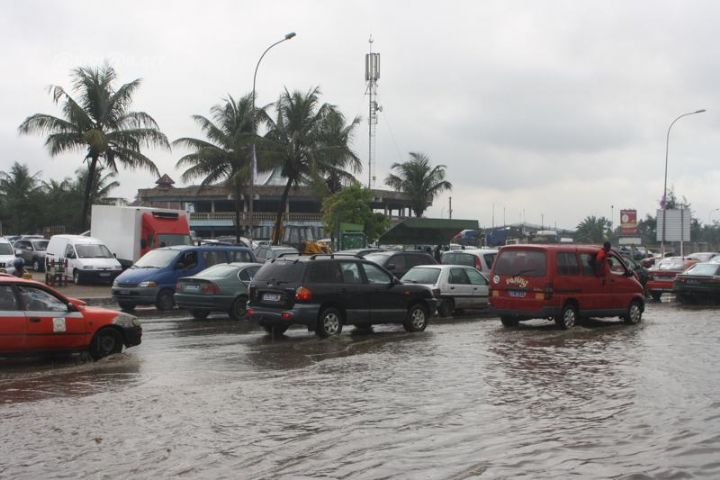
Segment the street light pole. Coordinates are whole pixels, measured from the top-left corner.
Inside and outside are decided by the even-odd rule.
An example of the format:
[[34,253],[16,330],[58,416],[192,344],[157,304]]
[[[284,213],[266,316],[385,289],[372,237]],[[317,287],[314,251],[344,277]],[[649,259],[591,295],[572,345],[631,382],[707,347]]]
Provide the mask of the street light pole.
[[706,109],[701,109],[696,111],[685,113],[680,115],[671,122],[668,128],[666,139],[666,152],[665,165],[663,197],[662,198],[663,224],[661,240],[661,248],[662,256],[665,257],[665,238],[666,228],[667,190],[667,178],[668,164],[669,144],[670,132],[672,127],[679,119],[687,116],[706,112]]
[[[279,44],[296,36],[296,32],[290,32],[285,35],[284,38],[274,43],[267,47],[260,57],[256,65],[253,78],[252,97],[252,110],[251,114],[252,128],[253,135],[257,135],[256,128],[256,111],[255,107],[256,87],[256,79],[259,66],[262,60],[269,50]],[[251,181],[250,184],[249,221],[249,233],[248,237],[252,245],[253,236],[254,198],[254,187],[256,179],[257,162],[256,155],[256,143],[253,139],[252,150]]]

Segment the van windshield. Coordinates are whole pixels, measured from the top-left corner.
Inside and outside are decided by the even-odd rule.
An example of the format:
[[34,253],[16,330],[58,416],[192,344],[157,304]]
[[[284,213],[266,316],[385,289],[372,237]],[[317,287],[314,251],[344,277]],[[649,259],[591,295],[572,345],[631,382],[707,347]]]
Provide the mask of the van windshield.
[[105,245],[97,244],[76,244],[75,247],[79,258],[113,258],[113,256],[109,250]]
[[542,277],[546,275],[546,257],[545,252],[534,250],[509,250],[500,252],[495,264],[494,273],[498,275],[513,276]]
[[156,249],[158,250],[153,250],[147,253],[136,262],[131,268],[164,268],[170,266],[172,262],[176,257],[178,253],[177,250],[165,249]]

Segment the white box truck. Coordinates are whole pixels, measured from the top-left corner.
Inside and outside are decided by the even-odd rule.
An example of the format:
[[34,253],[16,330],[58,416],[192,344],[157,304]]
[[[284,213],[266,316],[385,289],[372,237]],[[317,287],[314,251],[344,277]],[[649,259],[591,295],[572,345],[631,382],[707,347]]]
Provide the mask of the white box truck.
[[130,266],[148,251],[159,247],[177,245],[192,245],[187,214],[184,211],[149,207],[132,207],[97,205],[92,205],[90,236],[102,240],[125,268]]

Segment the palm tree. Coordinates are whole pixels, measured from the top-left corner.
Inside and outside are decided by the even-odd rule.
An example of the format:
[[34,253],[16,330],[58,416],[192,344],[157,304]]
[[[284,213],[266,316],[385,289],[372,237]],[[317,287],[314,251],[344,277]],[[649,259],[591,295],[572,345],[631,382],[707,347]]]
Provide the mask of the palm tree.
[[[177,167],[188,167],[182,175],[183,182],[195,178],[202,177],[201,187],[221,182],[233,189],[235,208],[235,226],[236,242],[240,240],[240,222],[241,200],[245,186],[249,183],[251,164],[251,145],[256,136],[254,124],[252,120],[252,100],[249,94],[237,101],[231,96],[226,99],[224,104],[216,105],[211,108],[212,120],[200,115],[193,116],[208,140],[189,138],[180,138],[172,143],[189,148],[194,151],[182,157],[177,163]],[[255,114],[261,117],[265,110],[258,109]]]
[[99,68],[81,67],[72,71],[74,98],[60,86],[51,86],[50,91],[54,102],[62,107],[62,118],[46,114],[35,114],[26,118],[19,128],[21,134],[38,133],[47,135],[45,144],[49,150],[51,156],[81,150],[85,152],[84,161],[88,162],[89,174],[86,179],[81,210],[81,228],[87,228],[90,203],[91,183],[96,169],[102,164],[117,173],[119,165],[129,168],[143,168],[158,176],[159,172],[154,163],[140,151],[142,147],[160,146],[170,148],[165,134],[161,133],[155,120],[145,112],[128,111],[134,95],[142,81],[138,78],[115,89],[116,71],[107,64]]
[[[111,190],[117,188],[120,184],[114,179],[118,174],[111,170],[106,174],[104,167],[100,167],[95,170],[91,185],[89,199],[91,205],[96,204],[105,204]],[[90,171],[85,167],[81,167],[75,171],[77,179],[72,186],[73,191],[79,193],[83,193],[84,186],[87,184],[87,179]]]
[[401,163],[394,163],[391,167],[391,172],[396,170],[397,174],[391,173],[384,182],[393,189],[409,194],[412,209],[416,216],[420,217],[431,204],[436,196],[443,191],[452,189],[452,184],[445,180],[445,165],[438,165],[433,168],[430,164],[430,159],[425,154],[410,152],[411,160]]
[[266,118],[269,128],[266,138],[267,142],[261,152],[279,168],[281,174],[286,180],[276,218],[273,234],[273,243],[278,244],[281,238],[283,214],[287,207],[287,203],[290,187],[323,179],[337,179],[337,181],[351,181],[355,179],[348,169],[358,173],[361,169],[360,160],[348,145],[354,128],[358,122],[357,118],[349,125],[345,126],[343,117],[334,106],[326,103],[320,104],[320,91],[317,87],[305,93],[297,91],[291,93],[286,89],[276,104],[276,120]]
[[575,240],[580,243],[601,243],[607,239],[607,233],[610,226],[610,222],[607,218],[603,217],[587,216],[576,228]]
[[7,230],[13,229],[18,233],[24,233],[37,226],[31,224],[35,215],[30,215],[30,210],[38,207],[32,200],[40,191],[39,171],[32,175],[27,165],[15,162],[8,172],[0,171],[0,199],[6,218],[10,220],[6,226]]

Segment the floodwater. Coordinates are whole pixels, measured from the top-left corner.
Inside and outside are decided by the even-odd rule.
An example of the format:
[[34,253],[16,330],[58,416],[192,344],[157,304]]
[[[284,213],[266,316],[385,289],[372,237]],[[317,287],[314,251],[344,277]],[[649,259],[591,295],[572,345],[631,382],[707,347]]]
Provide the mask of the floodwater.
[[668,302],[648,305],[642,325],[594,321],[566,332],[542,321],[515,329],[503,329],[498,319],[472,316],[432,323],[426,332],[411,335],[395,327],[381,327],[372,335],[352,335],[349,328],[339,337],[321,341],[303,330],[290,330],[287,337],[273,341],[253,327],[218,317],[199,322],[182,316],[144,317],[144,344],[94,364],[77,357],[4,361],[0,366],[0,478],[17,479],[59,478],[228,478],[495,479],[606,478],[649,479],[720,478],[720,309],[686,308]]

